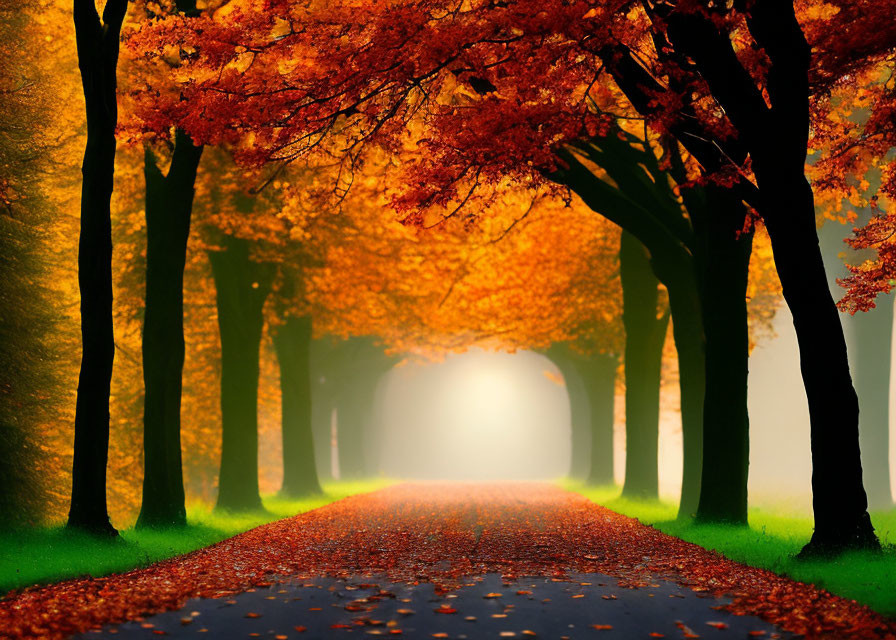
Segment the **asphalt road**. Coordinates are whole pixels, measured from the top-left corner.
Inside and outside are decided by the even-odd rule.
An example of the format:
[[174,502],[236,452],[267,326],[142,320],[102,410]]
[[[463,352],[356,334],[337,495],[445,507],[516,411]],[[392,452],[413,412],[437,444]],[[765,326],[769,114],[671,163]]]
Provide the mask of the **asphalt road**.
[[419,638],[570,638],[643,639],[656,638],[790,638],[795,637],[756,617],[735,615],[717,608],[728,601],[698,593],[665,579],[640,588],[621,588],[614,578],[601,574],[576,574],[562,580],[542,577],[523,578],[506,583],[496,574],[472,578],[456,591],[438,594],[432,584],[375,583],[371,578],[360,580],[313,579],[309,581],[277,583],[226,599],[193,599],[181,610],[168,612],[79,636],[86,640],[100,638],[150,639],[155,637],[245,639],[255,637],[282,640],[289,638],[317,639],[377,635]]

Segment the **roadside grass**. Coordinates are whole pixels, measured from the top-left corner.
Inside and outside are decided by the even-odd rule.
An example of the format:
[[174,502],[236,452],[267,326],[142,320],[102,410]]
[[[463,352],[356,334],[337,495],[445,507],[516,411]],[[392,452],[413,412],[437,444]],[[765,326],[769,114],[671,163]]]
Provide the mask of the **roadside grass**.
[[563,481],[562,486],[614,511],[632,517],[663,532],[718,552],[731,560],[770,570],[778,574],[825,589],[835,594],[864,604],[885,616],[896,617],[896,510],[871,513],[872,521],[884,548],[883,553],[851,552],[830,560],[796,561],[795,556],[811,537],[813,523],[810,517],[789,515],[777,510],[765,508],[750,508],[749,513],[750,528],[715,525],[696,524],[689,520],[677,520],[677,504],[661,501],[640,501],[620,498],[620,487],[591,487],[572,481]]
[[89,535],[70,532],[60,526],[0,532],[0,597],[13,589],[20,589],[31,585],[51,583],[82,576],[100,576],[126,571],[196,550],[264,524],[311,510],[352,495],[371,491],[387,486],[390,482],[383,480],[326,483],[323,494],[297,499],[284,499],[275,495],[263,496],[264,511],[245,513],[215,513],[209,504],[199,503],[188,505],[188,525],[182,529],[160,530],[136,530],[132,527],[121,531],[121,536],[114,540],[101,540]]

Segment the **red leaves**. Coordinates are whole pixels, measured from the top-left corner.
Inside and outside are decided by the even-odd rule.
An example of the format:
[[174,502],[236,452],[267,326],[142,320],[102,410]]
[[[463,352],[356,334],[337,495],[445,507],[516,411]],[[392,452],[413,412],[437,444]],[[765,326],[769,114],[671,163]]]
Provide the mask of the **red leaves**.
[[[880,638],[896,633],[896,626],[864,607],[764,570],[743,566],[588,502],[585,498],[548,486],[449,487],[405,485],[370,494],[353,497],[296,517],[263,526],[209,548],[139,570],[99,579],[81,579],[13,594],[0,603],[0,630],[14,638],[61,638],[106,624],[139,617],[149,612],[176,609],[195,597],[224,597],[270,581],[270,576],[294,576],[299,580],[321,575],[345,578],[369,573],[386,575],[390,581],[413,582],[432,581],[444,595],[485,573],[499,573],[509,580],[514,576],[563,577],[564,572],[601,572],[614,576],[624,584],[645,587],[661,578],[683,579],[695,588],[715,594],[734,594],[733,612],[757,615],[807,637]],[[444,603],[437,612],[456,615],[456,608]],[[388,592],[378,591],[366,599],[393,597]],[[316,617],[312,607],[299,615]],[[584,560],[583,548],[597,559]],[[505,594],[504,601],[522,602]],[[475,525],[485,532],[477,539]]]

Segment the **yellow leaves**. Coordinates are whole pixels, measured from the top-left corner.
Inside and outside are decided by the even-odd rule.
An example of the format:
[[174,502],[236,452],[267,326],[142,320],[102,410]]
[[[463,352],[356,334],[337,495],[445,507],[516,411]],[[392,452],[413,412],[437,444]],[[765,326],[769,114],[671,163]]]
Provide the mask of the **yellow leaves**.
[[819,2],[815,3],[799,3],[800,8],[798,16],[801,21],[817,20],[822,21],[830,19],[839,12],[839,8],[830,3],[824,2]]

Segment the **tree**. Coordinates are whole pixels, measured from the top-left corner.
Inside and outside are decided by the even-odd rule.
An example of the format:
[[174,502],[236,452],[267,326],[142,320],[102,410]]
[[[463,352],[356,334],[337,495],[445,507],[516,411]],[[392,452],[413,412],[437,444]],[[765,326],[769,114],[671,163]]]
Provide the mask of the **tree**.
[[222,251],[210,251],[209,255],[215,280],[218,317],[221,336],[222,370],[221,387],[222,445],[217,510],[248,511],[262,508],[258,485],[258,420],[257,413],[259,370],[259,352],[264,319],[263,306],[270,292],[274,275],[274,264],[255,262],[250,258],[250,241],[225,235]]
[[[606,469],[598,470],[594,468],[598,461],[593,459],[593,447],[598,446],[592,428],[592,408],[595,404],[588,396],[593,390],[580,374],[578,360],[582,357],[568,343],[556,343],[543,353],[561,372],[569,401],[571,437],[571,453],[569,477],[577,480],[588,481],[591,477],[591,471],[596,470],[596,475],[602,479],[598,484],[613,484],[612,464],[614,456],[612,446],[612,420],[610,424],[610,449],[608,458],[605,452],[601,452],[599,461],[605,465],[609,462],[609,474]],[[600,413],[603,409],[598,405],[593,409]],[[615,394],[615,376],[613,382]]]
[[313,318],[307,314],[292,314],[282,302],[286,300],[291,301],[298,297],[304,304],[304,296],[296,291],[304,289],[301,273],[296,274],[291,267],[284,265],[281,269],[283,281],[277,294],[277,299],[280,303],[279,324],[272,328],[272,337],[280,370],[282,443],[283,451],[283,481],[280,493],[285,496],[293,497],[307,495],[321,492],[316,466],[312,416],[311,344]]
[[309,356],[311,339],[311,317],[289,317],[285,324],[277,329],[273,338],[280,367],[284,472],[281,494],[292,497],[321,492],[317,474],[311,421],[312,409]]
[[[614,432],[616,381],[620,358],[614,353],[601,353],[585,354],[577,352],[574,344],[561,343],[550,346],[546,354],[562,372],[569,398],[572,439],[572,453],[570,477],[583,480],[587,484],[595,486],[613,485],[614,481]],[[635,443],[626,440],[627,448]]]
[[336,388],[335,397],[340,477],[345,478],[372,477],[378,472],[376,457],[373,452],[377,450],[378,438],[374,430],[373,411],[376,391],[383,375],[396,364],[397,358],[387,355],[374,337],[351,337],[337,346],[338,363],[332,376]]
[[[792,4],[762,0],[753,3],[744,18],[746,32],[763,51],[768,70],[763,89],[768,95],[768,102],[737,55],[730,32],[701,11],[675,11],[662,4],[660,16],[666,21],[668,41],[681,55],[688,57],[738,135],[734,145],[715,135],[701,135],[699,143],[679,132],[679,139],[707,168],[722,165],[718,150],[735,159],[748,153],[756,183],[753,188],[738,178],[738,184],[755,192],[752,198],[769,231],[786,302],[792,313],[801,355],[801,370],[809,402],[812,437],[814,534],[803,555],[835,553],[848,548],[876,548],[878,544],[867,511],[858,440],[858,401],[851,381],[842,329],[827,284],[816,232],[813,193],[804,173],[810,122],[809,91],[810,48],[798,22]],[[628,87],[629,97],[643,104],[644,90]],[[709,139],[718,147],[709,151],[702,141]],[[675,127],[683,129],[693,126],[681,121]],[[617,65],[616,81],[623,78]]]
[[147,253],[146,264],[146,302],[142,345],[145,393],[144,408],[144,471],[143,503],[138,523],[141,527],[182,526],[186,524],[181,454],[180,419],[184,354],[183,303],[183,281],[195,180],[202,148],[194,146],[185,133],[178,131],[168,175],[163,175],[149,146],[145,153]]
[[127,0],[108,0],[101,20],[94,3],[86,0],[75,0],[73,6],[78,55],[86,105],[88,135],[82,168],[83,173],[79,257],[79,283],[81,294],[82,340],[83,348],[76,407],[72,497],[68,526],[104,535],[118,535],[109,520],[106,504],[106,470],[109,436],[109,396],[114,350],[112,319],[111,228],[111,200],[116,146],[117,106],[116,73],[119,49],[119,34],[127,8]]
[[643,499],[659,499],[658,471],[658,451],[661,361],[670,312],[660,306],[659,284],[651,268],[649,256],[640,241],[629,233],[623,231],[620,250],[620,264],[623,299],[623,323],[626,331],[625,362],[626,390],[626,465],[622,496]]
[[[183,282],[196,179],[202,148],[195,146],[185,132],[179,129],[175,132],[169,170],[164,175],[150,144],[145,144],[144,170],[146,189],[146,297],[142,349],[144,373],[144,468],[143,501],[137,527],[182,526],[186,524],[181,448],[181,402],[184,355],[183,302]],[[175,10],[192,14],[196,12],[196,0],[176,0]]]

